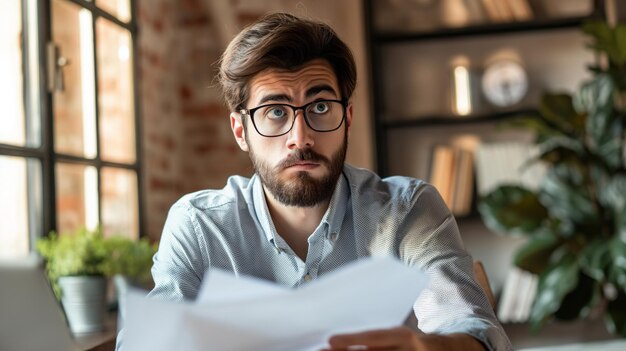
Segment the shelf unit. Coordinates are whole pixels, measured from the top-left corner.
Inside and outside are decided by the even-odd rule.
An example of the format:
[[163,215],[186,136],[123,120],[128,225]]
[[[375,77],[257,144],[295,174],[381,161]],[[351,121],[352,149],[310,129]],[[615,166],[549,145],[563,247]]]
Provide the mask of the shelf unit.
[[[587,39],[578,28],[587,19],[605,19],[604,0],[589,0],[589,13],[548,19],[544,18],[518,22],[471,24],[463,27],[443,28],[432,30],[383,30],[376,27],[380,3],[388,0],[365,0],[365,19],[371,72],[371,110],[374,114],[377,171],[382,176],[403,175],[429,180],[435,146],[449,143],[456,137],[470,135],[481,141],[492,142],[515,140],[530,142],[533,136],[527,133],[513,130],[505,131],[498,129],[500,122],[519,116],[537,116],[539,98],[544,91],[574,91],[582,81],[589,77],[585,67],[597,59],[585,46]],[[456,55],[465,55],[469,62],[472,82],[478,81],[490,56],[502,50],[514,51],[524,63],[529,79],[529,91],[521,102],[506,108],[498,108],[491,105],[480,94],[476,84],[472,85],[476,108],[467,116],[456,115],[451,107],[450,61]],[[472,209],[467,215],[456,217],[467,250],[478,260],[483,262],[495,293],[500,291],[508,274],[514,252],[524,243],[523,239],[493,233],[486,229],[476,212],[474,199]],[[420,1],[419,3],[441,4],[447,0],[435,1]],[[557,1],[549,0],[527,0],[535,4],[542,1]],[[405,4],[413,3],[416,7],[418,2],[405,0]],[[570,5],[571,1],[563,1],[564,6]],[[397,5],[404,0],[392,0]]]
[[[406,113],[400,118],[393,117],[402,114],[387,107],[402,98],[390,97],[389,66],[395,66],[400,71],[411,59],[389,59],[390,55],[418,57],[419,46],[445,50],[447,43],[460,48],[459,53],[463,54],[463,45],[484,42],[483,46],[497,48],[497,38],[510,39],[524,39],[524,36],[535,35],[527,41],[531,42],[544,35],[552,34],[565,36],[574,33],[583,21],[593,18],[604,18],[604,0],[590,0],[593,10],[589,15],[580,16],[512,22],[484,24],[453,28],[442,28],[431,31],[421,31],[377,30],[375,18],[378,14],[375,10],[375,2],[381,0],[365,0],[365,18],[371,65],[372,97],[372,109],[374,116],[377,170],[383,176],[398,174],[390,163],[389,154],[390,131],[422,128],[427,127],[446,127],[473,124],[495,123],[500,120],[523,114],[536,114],[537,105],[536,101],[541,89],[561,89],[561,86],[553,87],[549,86],[533,87],[534,99],[530,97],[522,104],[507,109],[487,108],[469,116],[456,116],[452,112],[440,111],[412,112]],[[396,72],[397,79],[404,81],[404,88],[414,88],[420,84],[419,77],[407,84],[407,77]],[[494,43],[488,43],[492,38],[496,38]],[[517,44],[513,43],[509,46],[515,48]],[[411,70],[407,69],[407,75],[411,75]],[[535,57],[540,63],[541,57]],[[580,62],[575,61],[571,65],[575,65]],[[530,71],[530,80],[534,78]]]

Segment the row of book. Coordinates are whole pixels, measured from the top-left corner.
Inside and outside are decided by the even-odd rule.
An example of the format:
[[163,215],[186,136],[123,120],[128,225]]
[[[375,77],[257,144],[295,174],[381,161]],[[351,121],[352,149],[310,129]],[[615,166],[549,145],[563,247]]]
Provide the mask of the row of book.
[[[490,20],[494,22],[501,22],[520,21],[531,20],[533,17],[533,11],[527,0],[482,0],[482,5]],[[476,7],[475,0],[466,0],[469,9]]]
[[476,173],[476,190],[479,196],[485,195],[501,184],[519,184],[531,189],[537,189],[545,171],[543,164],[530,162],[537,154],[537,149],[523,142],[491,142],[479,144],[475,149],[451,145],[437,145],[433,148],[429,182],[435,186],[454,215],[466,215],[471,211],[474,194],[474,177]]
[[474,170],[473,151],[459,147],[448,145],[439,145],[434,148],[431,165],[430,183],[438,190],[444,201],[453,214],[461,216],[469,214],[472,208],[474,181]]
[[510,22],[519,21],[527,21],[532,20],[534,16],[532,8],[527,0],[445,0],[441,2],[442,18],[443,23],[451,27],[464,26],[469,24],[488,23]]
[[538,283],[538,277],[531,273],[522,270],[516,267],[512,267],[507,275],[499,301],[497,311],[497,316],[501,323],[518,323],[525,322],[529,319],[533,302],[536,295]]

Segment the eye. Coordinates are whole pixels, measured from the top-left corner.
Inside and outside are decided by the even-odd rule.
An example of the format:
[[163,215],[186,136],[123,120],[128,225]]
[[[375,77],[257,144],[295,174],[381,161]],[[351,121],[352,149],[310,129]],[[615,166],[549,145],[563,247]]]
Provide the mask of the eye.
[[310,111],[313,113],[317,114],[321,114],[325,113],[329,111],[330,107],[328,102],[321,101],[313,104]]
[[286,107],[282,106],[272,106],[267,108],[267,110],[265,110],[264,115],[266,118],[273,119],[280,119],[286,117],[287,114]]

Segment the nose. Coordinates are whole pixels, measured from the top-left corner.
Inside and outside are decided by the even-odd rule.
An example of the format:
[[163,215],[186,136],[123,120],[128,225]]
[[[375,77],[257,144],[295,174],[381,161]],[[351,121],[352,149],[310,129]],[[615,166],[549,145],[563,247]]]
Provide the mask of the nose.
[[304,116],[304,112],[301,110],[297,110],[294,119],[294,124],[291,130],[288,134],[287,143],[287,147],[290,149],[301,149],[313,147],[314,141],[312,136],[313,130],[310,129],[306,123]]

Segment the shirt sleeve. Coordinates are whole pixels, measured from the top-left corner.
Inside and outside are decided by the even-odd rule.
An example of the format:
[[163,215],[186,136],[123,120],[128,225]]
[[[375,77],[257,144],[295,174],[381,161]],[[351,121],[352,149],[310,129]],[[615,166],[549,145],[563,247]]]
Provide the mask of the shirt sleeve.
[[158,250],[154,257],[152,270],[152,274],[155,286],[148,296],[170,301],[194,300],[198,293],[207,265],[203,256],[200,243],[198,237],[199,229],[190,205],[180,200],[170,210],[162,234]]
[[474,277],[472,257],[465,251],[455,220],[435,188],[427,184],[417,187],[409,200],[407,217],[405,221],[404,236],[400,244],[400,258],[408,264],[423,267],[430,279],[430,284],[421,294],[413,306],[419,329],[424,332],[441,334],[464,333],[471,335],[480,341],[490,350],[513,350],[510,342],[495,315],[484,292]]

